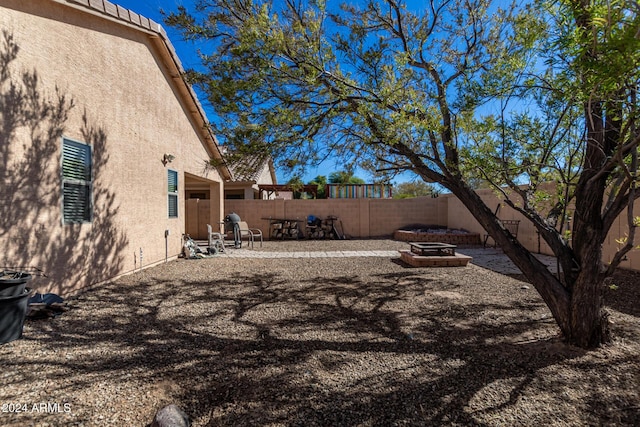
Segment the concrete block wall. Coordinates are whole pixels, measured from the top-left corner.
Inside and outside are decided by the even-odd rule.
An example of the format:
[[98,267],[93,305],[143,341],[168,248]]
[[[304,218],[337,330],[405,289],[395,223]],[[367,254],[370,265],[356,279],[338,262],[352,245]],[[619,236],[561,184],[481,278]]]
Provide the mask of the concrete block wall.
[[[625,210],[615,221],[611,229],[603,246],[603,250],[604,254],[603,259],[604,263],[611,261],[620,247],[624,246],[623,245],[615,241],[628,235],[629,230],[626,217],[627,217],[627,210]],[[636,249],[631,250],[626,256],[626,260],[622,261],[620,265],[621,267],[635,270],[640,270],[640,242],[640,230],[636,229],[636,236],[635,240],[636,244]],[[634,207],[634,213],[636,217],[640,216],[640,200],[636,200]]]
[[360,209],[360,204],[364,201],[361,199],[334,199],[312,200],[297,200],[283,200],[285,208],[285,214],[284,218],[301,220],[303,227],[308,216],[313,215],[320,218],[325,218],[329,216],[337,216],[342,222],[343,232],[350,236],[365,237],[360,234],[360,228],[362,221]]
[[412,199],[332,199],[310,200],[225,200],[225,215],[231,212],[235,212],[252,227],[260,228],[264,234],[268,236],[269,226],[269,218],[277,218],[299,220],[302,226],[310,214],[320,218],[325,218],[331,215],[338,217],[341,221],[344,233],[354,238],[363,238],[391,236],[395,230],[406,225],[418,223],[427,224],[441,224],[446,221],[447,202],[438,198],[416,198]]
[[247,222],[248,226],[252,228],[259,228],[266,239],[269,234],[269,218],[285,218],[285,211],[284,200],[279,199],[275,200],[266,200],[252,199],[250,200],[225,200],[224,216],[234,212],[238,214],[243,221]]
[[447,212],[448,210],[448,204],[446,200],[440,198],[418,197],[419,198],[399,199],[369,199],[371,207],[371,218],[369,231],[369,235],[373,237],[378,236],[385,236],[392,235],[394,231],[405,226],[412,224],[437,225],[448,226]]
[[[518,232],[518,239],[524,247],[533,252],[549,255],[553,255],[550,248],[538,234],[532,223],[525,219],[523,215],[502,203],[497,217],[504,220],[511,219],[520,220]],[[453,228],[463,228],[469,231],[481,233],[481,239],[486,232],[459,200],[452,196],[446,195],[449,205],[449,212],[448,227]],[[615,241],[628,234],[628,229],[625,210],[617,219],[613,225],[603,245],[603,262],[607,263],[612,260],[618,250],[622,245]],[[640,271],[640,249],[636,248],[628,253],[625,260],[620,265],[621,267]],[[478,192],[485,203],[494,211],[500,200],[492,190],[479,190]],[[635,216],[640,216],[640,200],[637,200],[634,206]],[[640,232],[636,238],[636,246],[640,246]],[[574,216],[570,210],[569,216]],[[490,243],[494,242],[489,238]]]

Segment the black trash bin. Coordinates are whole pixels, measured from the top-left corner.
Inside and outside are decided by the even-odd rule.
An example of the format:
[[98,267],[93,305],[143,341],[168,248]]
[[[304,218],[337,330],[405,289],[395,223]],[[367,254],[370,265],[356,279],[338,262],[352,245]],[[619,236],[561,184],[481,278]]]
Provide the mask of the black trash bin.
[[28,302],[32,289],[26,288],[21,295],[0,297],[0,344],[8,343],[21,337],[28,306]]
[[31,274],[21,272],[5,270],[6,271],[0,271],[0,297],[21,296],[25,289],[26,283],[32,278]]

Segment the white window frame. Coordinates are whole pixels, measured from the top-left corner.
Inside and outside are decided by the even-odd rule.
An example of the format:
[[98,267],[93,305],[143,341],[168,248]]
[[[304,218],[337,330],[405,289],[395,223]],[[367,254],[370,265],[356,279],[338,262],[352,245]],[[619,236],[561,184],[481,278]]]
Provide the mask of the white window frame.
[[[167,189],[168,193],[167,200],[168,218],[173,219],[179,217],[179,198],[178,194],[179,182],[179,176],[178,171],[171,169],[167,169]],[[176,201],[175,202],[175,215],[172,215],[172,200]],[[175,177],[175,185],[176,186],[172,187],[172,175],[176,176]]]

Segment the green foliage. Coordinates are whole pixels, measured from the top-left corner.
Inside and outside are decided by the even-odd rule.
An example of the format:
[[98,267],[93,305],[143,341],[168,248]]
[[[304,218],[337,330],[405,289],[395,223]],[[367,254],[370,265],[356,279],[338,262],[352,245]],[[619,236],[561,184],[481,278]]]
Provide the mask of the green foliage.
[[432,185],[419,181],[415,181],[411,182],[406,182],[394,185],[393,193],[393,197],[401,199],[408,198],[428,196],[431,196],[437,193]]
[[557,32],[550,45],[555,48],[549,61],[555,64],[566,64],[562,71],[566,74],[566,80],[583,100],[596,98],[604,99],[612,95],[617,96],[621,88],[627,85],[636,86],[640,75],[640,32],[640,15],[637,2],[630,0],[605,1],[601,0],[586,2],[564,0],[548,7],[551,16],[555,16]]
[[354,176],[351,172],[343,171],[337,171],[330,173],[328,183],[335,184],[364,184],[365,182],[364,180],[358,177]]
[[287,181],[286,185],[290,186],[293,193],[293,199],[304,199],[309,197],[303,190],[304,184],[302,180],[299,176],[294,176]]
[[320,176],[317,176],[307,184],[312,185],[317,185],[318,187],[317,194],[317,198],[320,199],[326,199],[326,191],[327,177],[323,175],[318,175]]
[[[585,347],[600,344],[606,331],[601,318],[575,321],[575,306],[586,316],[597,316],[600,297],[588,298],[593,286],[581,294],[574,288],[603,278],[593,261],[616,218],[640,196],[637,190],[640,107],[637,94],[640,77],[640,11],[635,0],[535,0],[496,5],[487,0],[433,0],[418,4],[402,0],[371,0],[339,6],[315,0],[197,0],[198,19],[182,9],[166,18],[168,23],[181,29],[186,39],[204,40],[201,70],[188,72],[186,78],[205,92],[217,115],[213,131],[235,152],[268,154],[295,173],[328,157],[343,160],[344,170],[352,170],[355,163],[389,177],[406,170],[450,190],[501,245],[518,266],[530,276],[570,341]],[[559,280],[509,237],[473,191],[479,185],[490,185],[503,201],[533,224],[540,236],[556,254],[564,274]],[[629,220],[630,236],[607,269],[609,275],[632,246],[634,222]],[[563,234],[570,207],[574,209],[571,233]],[[544,185],[548,182],[558,183],[553,192]]]
[[[456,98],[450,94],[465,76],[480,72],[489,60],[513,57],[502,45],[503,28],[509,25],[510,13],[500,10],[487,13],[488,0],[457,1],[434,5],[430,12],[413,10],[403,3],[389,2],[385,4],[369,1],[359,6],[343,5],[340,10],[329,10],[326,4],[312,1],[273,3],[266,1],[200,1],[198,10],[203,16],[198,19],[182,8],[167,17],[167,23],[181,29],[187,39],[209,40],[215,49],[202,53],[203,70],[188,72],[187,78],[206,93],[219,118],[214,127],[218,136],[236,152],[267,152],[281,161],[279,166],[299,170],[330,155],[343,158],[347,166],[356,161],[375,169],[396,172],[417,167],[392,148],[400,144],[423,155],[418,162],[441,172],[446,163],[443,158],[451,143],[451,124],[443,116],[442,106]],[[515,32],[511,31],[514,46],[519,42]]]

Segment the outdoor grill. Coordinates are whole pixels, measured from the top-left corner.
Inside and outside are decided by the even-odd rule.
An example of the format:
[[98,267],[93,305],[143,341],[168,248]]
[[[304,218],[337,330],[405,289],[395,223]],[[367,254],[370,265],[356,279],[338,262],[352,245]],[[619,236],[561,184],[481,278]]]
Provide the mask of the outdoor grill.
[[241,220],[240,216],[233,212],[225,217],[225,231],[233,231],[234,239],[234,248],[241,248],[241,237],[240,233],[239,224]]

